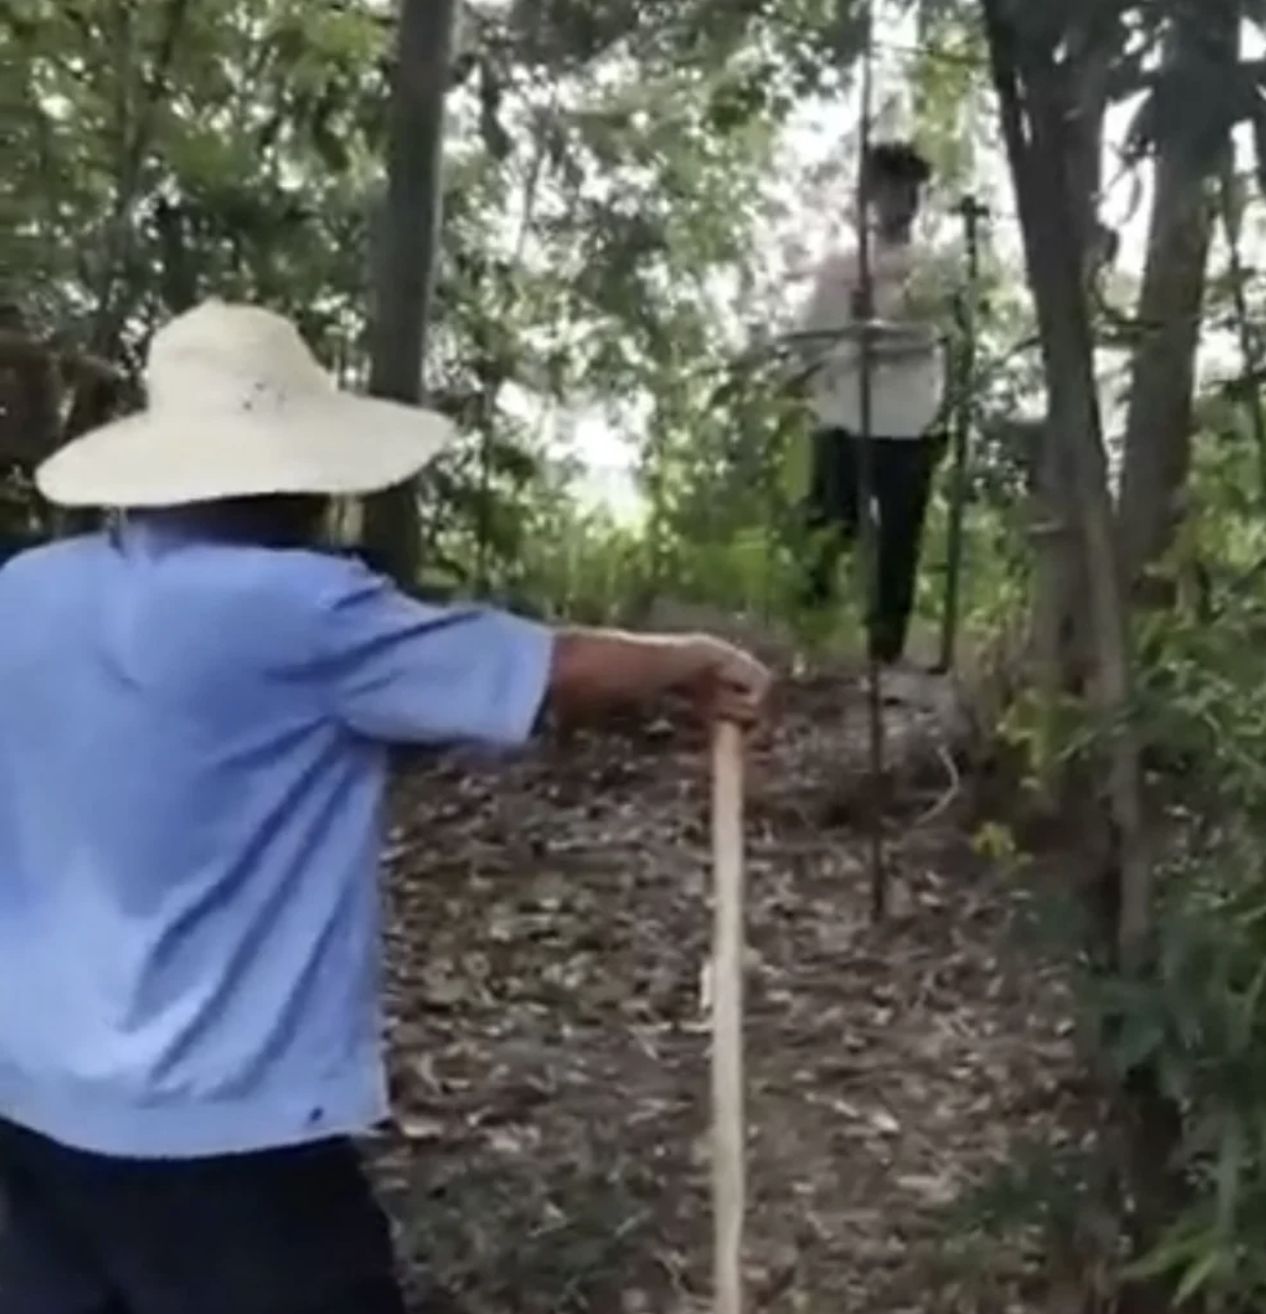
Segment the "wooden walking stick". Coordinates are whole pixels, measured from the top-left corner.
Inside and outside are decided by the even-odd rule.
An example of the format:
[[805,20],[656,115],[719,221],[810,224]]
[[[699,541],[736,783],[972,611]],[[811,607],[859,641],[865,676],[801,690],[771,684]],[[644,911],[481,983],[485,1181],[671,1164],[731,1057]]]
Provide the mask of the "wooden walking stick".
[[716,727],[713,748],[713,798],[712,829],[715,875],[715,920],[713,966],[713,1037],[712,1062],[715,1253],[715,1314],[743,1314],[742,1247],[745,1201],[745,1137],[743,1049],[744,897],[743,842],[743,780],[744,746],[742,729],[731,723],[721,723]]

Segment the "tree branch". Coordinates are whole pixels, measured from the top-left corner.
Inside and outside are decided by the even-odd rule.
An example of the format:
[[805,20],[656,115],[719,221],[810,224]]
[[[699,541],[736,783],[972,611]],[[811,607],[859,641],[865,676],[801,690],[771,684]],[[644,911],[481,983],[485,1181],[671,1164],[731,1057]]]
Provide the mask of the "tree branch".
[[111,355],[126,315],[115,303],[120,271],[127,263],[134,237],[132,214],[137,199],[143,167],[152,139],[157,110],[163,98],[167,81],[191,7],[191,0],[168,0],[162,35],[151,75],[146,81],[140,108],[122,147],[114,208],[105,239],[96,319],[91,338],[92,349],[102,355]]

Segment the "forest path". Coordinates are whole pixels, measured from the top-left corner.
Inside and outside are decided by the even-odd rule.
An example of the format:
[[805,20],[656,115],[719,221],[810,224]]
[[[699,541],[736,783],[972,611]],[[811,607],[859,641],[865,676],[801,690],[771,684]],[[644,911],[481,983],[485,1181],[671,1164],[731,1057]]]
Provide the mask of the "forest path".
[[[448,761],[410,772],[400,788],[391,853],[391,1023],[396,1126],[372,1147],[404,1248],[470,1314],[679,1314],[708,1308],[711,1236],[708,1153],[708,1033],[700,986],[710,938],[707,757],[700,738],[660,729],[578,735],[501,766]],[[862,693],[843,676],[791,683],[776,731],[752,750],[748,838],[750,963],[747,1026],[751,1194],[746,1255],[752,1308],[766,1314],[1002,1314],[1046,1308],[1038,1260],[995,1246],[953,1247],[950,1213],[1032,1142],[1074,1121],[1079,1083],[1066,998],[1012,930],[1018,894],[976,860],[944,802],[952,777],[906,784],[887,825],[895,899],[888,924],[872,928],[865,838],[829,800],[864,757]],[[937,737],[939,719],[906,705],[888,714],[896,756],[909,736]]]

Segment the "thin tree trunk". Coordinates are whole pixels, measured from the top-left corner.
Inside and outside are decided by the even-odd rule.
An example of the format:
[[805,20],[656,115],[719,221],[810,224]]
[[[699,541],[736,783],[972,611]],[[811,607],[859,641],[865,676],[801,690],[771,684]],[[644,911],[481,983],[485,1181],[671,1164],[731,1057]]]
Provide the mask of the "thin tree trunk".
[[1258,462],[1259,496],[1266,505],[1266,409],[1260,387],[1262,351],[1260,334],[1251,314],[1248,298],[1249,272],[1245,267],[1242,251],[1242,231],[1243,209],[1239,200],[1233,149],[1228,149],[1224,158],[1219,186],[1219,199],[1229,258],[1229,268],[1238,339],[1242,358],[1244,403],[1252,431]]
[[[423,368],[441,225],[444,112],[456,18],[456,0],[401,0],[396,66],[393,83],[388,155],[388,189],[378,233],[371,349],[370,391],[374,396],[417,405],[424,397]],[[367,550],[400,580],[412,582],[419,567],[421,545],[416,486],[409,484],[374,497],[366,509],[365,536]]]
[[[1047,425],[1037,468],[1035,508],[1044,531],[1036,542],[1040,558],[1033,630],[1044,713],[1053,725],[1063,696],[1084,694],[1094,659],[1092,626],[1084,604],[1089,590],[1086,561],[1078,543],[1077,528],[1066,521],[1063,509],[1076,504],[1075,482],[1067,451],[1050,439]],[[1103,151],[1111,72],[1123,40],[1123,30],[1112,12],[1095,11],[1083,14],[1068,28],[1067,54],[1058,75],[1057,89],[1069,108],[1062,118],[1060,150],[1066,172],[1067,207],[1076,224],[1077,263],[1089,288],[1105,236],[1097,213],[1102,184]]]
[[[1179,518],[1179,499],[1190,469],[1196,371],[1209,257],[1216,210],[1209,186],[1221,162],[1227,139],[1210,143],[1184,125],[1158,142],[1148,253],[1138,313],[1143,335],[1134,356],[1120,512],[1125,579],[1132,589],[1138,588],[1147,569],[1163,556],[1172,542]],[[1216,76],[1220,68],[1233,77],[1239,53],[1239,0],[1202,0],[1178,6],[1166,56],[1166,77],[1176,92]]]
[[21,309],[11,302],[0,305],[0,474],[13,465],[29,471],[58,446],[60,437],[62,388],[61,375],[57,358],[29,334]]

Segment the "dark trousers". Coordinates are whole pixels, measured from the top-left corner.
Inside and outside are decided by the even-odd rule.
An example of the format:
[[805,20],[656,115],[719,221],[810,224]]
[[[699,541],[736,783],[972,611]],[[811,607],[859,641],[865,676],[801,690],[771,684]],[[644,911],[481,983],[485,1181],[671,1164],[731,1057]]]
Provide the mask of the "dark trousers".
[[[877,593],[867,622],[871,654],[886,664],[898,660],[904,652],[913,606],[925,524],[933,476],[946,446],[943,437],[936,435],[913,440],[876,438],[873,442],[873,488],[877,525]],[[857,539],[860,522],[860,441],[845,430],[829,429],[814,433],[812,481],[808,507],[810,527],[818,537],[808,571],[807,602],[822,608],[833,600],[839,560],[843,548]]]
[[351,1144],[339,1141],[299,1149],[193,1161],[129,1161],[72,1151],[0,1120],[0,1310],[5,1314],[405,1314],[403,1299],[394,1276],[389,1231]]

